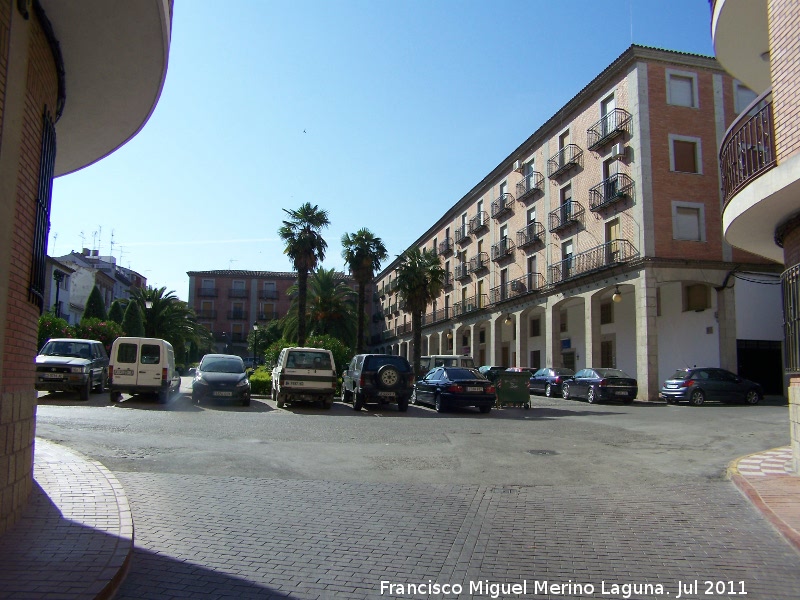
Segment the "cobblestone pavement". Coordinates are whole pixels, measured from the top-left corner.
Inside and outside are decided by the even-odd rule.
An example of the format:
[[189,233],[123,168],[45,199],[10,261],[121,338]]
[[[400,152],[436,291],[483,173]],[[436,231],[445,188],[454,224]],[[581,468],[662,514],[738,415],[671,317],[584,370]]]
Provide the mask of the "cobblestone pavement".
[[[491,589],[477,590],[470,584],[527,584],[526,594],[501,593],[498,597],[565,598],[741,598],[744,591],[749,600],[796,600],[800,586],[800,556],[782,539],[729,482],[721,481],[687,487],[664,485],[631,492],[612,485],[568,488],[502,486],[371,484],[137,473],[117,473],[128,494],[136,522],[136,547],[132,568],[117,597],[123,599],[154,598],[263,598],[492,597]],[[430,583],[462,585],[461,594],[402,594],[406,589],[380,587],[382,582],[401,585]],[[564,586],[560,595],[535,589],[538,582]],[[612,585],[651,584],[648,589],[615,590]],[[679,582],[688,585],[697,581],[697,593],[678,592]]]

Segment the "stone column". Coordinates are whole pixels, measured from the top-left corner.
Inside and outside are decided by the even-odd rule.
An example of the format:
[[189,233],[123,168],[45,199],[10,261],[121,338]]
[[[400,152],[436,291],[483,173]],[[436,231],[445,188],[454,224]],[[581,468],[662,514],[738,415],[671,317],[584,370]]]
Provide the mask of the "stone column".
[[657,400],[660,387],[658,368],[658,344],[656,318],[657,314],[657,295],[654,277],[649,271],[643,270],[635,283],[635,307],[637,354],[637,376],[639,391],[638,398],[646,400]]

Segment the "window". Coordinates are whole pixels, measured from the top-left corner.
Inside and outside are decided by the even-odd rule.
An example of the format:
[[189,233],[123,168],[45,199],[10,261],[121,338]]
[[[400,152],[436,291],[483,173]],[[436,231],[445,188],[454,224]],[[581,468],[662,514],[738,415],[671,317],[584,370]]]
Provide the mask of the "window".
[[602,101],[600,109],[601,113],[601,135],[604,136],[608,135],[613,129],[613,115],[616,107],[614,94],[613,93]]
[[560,332],[567,332],[568,328],[567,311],[563,310],[561,311],[560,312]]
[[670,135],[670,167],[671,171],[702,174],[701,161],[701,147],[699,138]]
[[600,356],[601,367],[608,368],[614,368],[614,340],[603,340],[600,345],[601,357]]
[[737,115],[741,113],[756,99],[757,94],[742,84],[741,82],[735,81],[734,84],[734,109]]
[[536,208],[532,208],[527,211],[527,222],[528,224],[533,223],[536,219]]
[[542,318],[538,317],[530,320],[530,337],[537,337],[541,336],[541,319]]
[[667,104],[679,106],[698,108],[699,104],[697,89],[697,75],[690,72],[679,71],[667,69],[666,73],[667,79]]
[[684,286],[684,311],[695,311],[699,312],[711,307],[710,290],[709,286],[702,284],[689,284]]
[[117,350],[117,357],[116,361],[119,363],[125,363],[132,364],[137,362],[137,352],[138,348],[136,344],[124,343],[119,343]]
[[673,231],[673,239],[679,240],[696,241],[705,241],[704,205],[699,203],[677,202],[672,202]]
[[160,346],[156,345],[142,344],[141,349],[141,356],[140,360],[141,364],[159,364],[160,360]]
[[[614,322],[613,302],[610,301],[601,303],[600,308],[600,325],[610,324]],[[605,366],[610,366],[608,365],[602,365]]]
[[43,117],[43,128],[41,142],[41,159],[39,169],[39,181],[36,202],[36,210],[32,253],[31,276],[29,291],[29,300],[39,308],[40,314],[44,309],[44,292],[46,281],[47,240],[49,236],[51,204],[54,168],[56,152],[56,132],[53,120],[46,108]]

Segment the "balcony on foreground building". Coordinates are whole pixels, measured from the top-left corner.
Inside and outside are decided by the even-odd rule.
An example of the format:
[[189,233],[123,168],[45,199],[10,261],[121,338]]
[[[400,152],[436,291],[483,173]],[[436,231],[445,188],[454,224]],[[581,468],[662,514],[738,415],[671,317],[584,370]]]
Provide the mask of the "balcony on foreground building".
[[595,247],[591,249],[566,258],[548,267],[548,279],[550,285],[555,285],[577,277],[612,267],[637,258],[639,253],[631,242],[625,239],[617,239]]
[[571,169],[583,165],[583,150],[575,144],[568,144],[547,161],[548,171],[548,178],[552,179],[559,177]]
[[541,173],[534,171],[529,171],[516,186],[517,201],[526,201],[537,192],[543,192],[544,188],[544,177]]
[[533,293],[546,287],[547,283],[543,274],[539,273],[528,273],[528,274],[495,287],[490,290],[490,303],[495,304],[516,298],[520,296]]
[[606,207],[618,201],[633,197],[634,187],[634,183],[631,177],[623,173],[618,173],[610,176],[599,184],[589,189],[590,206],[590,210],[594,212]]
[[631,132],[632,115],[624,109],[620,108],[615,108],[607,114],[599,121],[587,130],[587,146],[589,150],[599,150],[612,141]]

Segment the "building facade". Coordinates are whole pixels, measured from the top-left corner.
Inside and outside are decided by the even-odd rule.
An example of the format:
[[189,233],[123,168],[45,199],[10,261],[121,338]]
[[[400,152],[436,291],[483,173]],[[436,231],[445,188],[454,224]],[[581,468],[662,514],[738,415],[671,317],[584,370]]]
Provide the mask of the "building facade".
[[108,155],[132,138],[145,125],[157,102],[166,76],[172,12],[172,0],[160,0],[147,3],[63,2],[56,0],[0,0],[0,324],[0,460],[0,534],[18,520],[28,501],[33,483],[33,458],[37,393],[34,388],[34,361],[37,350],[37,319],[47,307],[47,245],[53,178],[84,168]]
[[[753,93],[730,77],[713,58],[636,46],[630,47],[411,244],[438,253],[447,274],[447,284],[422,321],[422,353],[471,354],[478,364],[513,366],[617,367],[638,378],[641,399],[656,399],[661,383],[678,368],[693,365],[719,366],[764,380],[743,357],[756,354],[767,364],[769,389],[780,392],[781,323],[775,313],[746,311],[754,305],[778,309],[781,301],[776,284],[780,269],[772,260],[729,246],[722,237],[720,181],[716,149],[722,136],[737,114],[736,107]],[[410,355],[411,321],[395,291],[396,260],[379,274],[371,340],[375,350]]]
[[725,69],[755,92],[753,101],[742,108],[740,116],[730,125],[718,146],[723,193],[722,223],[726,240],[734,246],[771,259],[782,264],[783,309],[786,371],[789,379],[790,419],[795,471],[800,473],[800,63],[800,4],[794,0],[713,0],[711,29],[716,56]]

